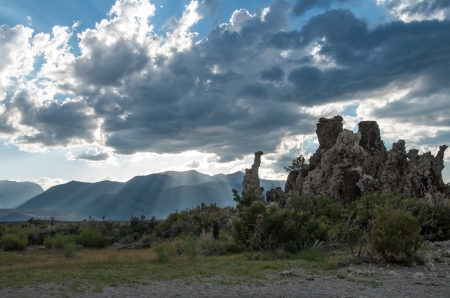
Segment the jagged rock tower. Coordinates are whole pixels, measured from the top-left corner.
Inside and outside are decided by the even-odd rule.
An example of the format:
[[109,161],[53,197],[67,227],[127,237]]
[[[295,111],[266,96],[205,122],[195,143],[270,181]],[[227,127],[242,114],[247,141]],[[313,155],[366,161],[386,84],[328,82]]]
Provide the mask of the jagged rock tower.
[[387,193],[399,191],[412,196],[425,199],[431,204],[442,204],[450,200],[450,191],[442,179],[444,152],[448,146],[443,145],[435,157],[429,152],[419,156],[417,149],[412,149],[406,154],[404,139],[393,144],[393,148],[387,152],[380,135],[379,125],[374,121],[363,121],[359,123],[359,130],[355,133],[349,130],[343,129],[343,117],[337,116],[331,119],[320,118],[317,127],[316,133],[318,137],[319,147],[309,160],[309,164],[305,164],[299,171],[293,171],[289,173],[285,189],[286,194],[292,192],[305,195],[315,195],[324,194],[329,195],[345,203],[358,199],[364,193],[372,193],[379,191]]
[[260,186],[259,173],[259,168],[261,164],[261,157],[264,153],[261,151],[256,151],[255,154],[254,162],[251,168],[249,169],[245,169],[245,174],[242,185],[243,185],[242,191],[245,192],[251,190],[253,191],[258,199],[264,201],[264,196],[263,194],[264,188]]

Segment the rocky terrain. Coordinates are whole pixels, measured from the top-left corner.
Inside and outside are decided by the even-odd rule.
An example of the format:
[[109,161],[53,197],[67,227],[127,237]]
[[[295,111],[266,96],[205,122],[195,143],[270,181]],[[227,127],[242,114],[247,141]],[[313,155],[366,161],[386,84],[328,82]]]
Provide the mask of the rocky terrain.
[[318,123],[316,132],[319,143],[319,147],[309,160],[309,164],[304,164],[301,169],[289,172],[283,195],[281,188],[268,191],[266,200],[276,202],[282,206],[286,203],[291,192],[303,195],[313,195],[326,194],[344,203],[358,199],[363,193],[370,194],[375,192],[390,193],[399,191],[413,197],[421,198],[433,205],[442,205],[450,200],[450,190],[444,183],[442,179],[442,171],[444,167],[444,153],[448,146],[444,145],[439,147],[439,151],[435,157],[429,152],[419,155],[417,149],[405,150],[405,140],[398,140],[388,152],[381,138],[378,124],[374,121],[363,121],[358,124],[359,130],[355,133],[343,128],[343,117],[337,116],[330,119],[320,118]]

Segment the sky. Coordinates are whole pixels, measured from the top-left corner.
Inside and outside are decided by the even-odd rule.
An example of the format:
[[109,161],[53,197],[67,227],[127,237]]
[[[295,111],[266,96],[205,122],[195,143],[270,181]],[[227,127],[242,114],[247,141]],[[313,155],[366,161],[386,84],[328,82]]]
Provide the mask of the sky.
[[[264,151],[260,174],[261,178],[286,180],[284,169],[299,154],[309,157],[318,147],[315,129],[319,118],[343,115],[345,128],[356,131],[358,121],[373,120],[378,122],[387,150],[399,139],[405,139],[407,148],[436,154],[438,146],[450,143],[450,3],[446,0],[253,0],[249,1],[195,0],[0,0],[0,180],[33,181],[46,188],[72,180],[91,182],[106,180],[126,181],[137,175],[145,175],[171,170],[196,170],[205,174],[231,173],[251,167],[254,151]],[[450,165],[443,172],[444,182],[450,182]],[[447,151],[444,164],[449,165],[450,155]]]

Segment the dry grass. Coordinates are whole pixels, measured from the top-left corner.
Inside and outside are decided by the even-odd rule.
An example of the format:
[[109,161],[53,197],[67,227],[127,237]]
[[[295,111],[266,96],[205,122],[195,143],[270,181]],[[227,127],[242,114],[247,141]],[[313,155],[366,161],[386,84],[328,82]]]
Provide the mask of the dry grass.
[[88,288],[100,290],[105,286],[116,286],[122,284],[148,284],[153,280],[162,280],[218,277],[220,282],[233,283],[249,283],[258,284],[264,279],[267,283],[268,276],[286,270],[290,270],[302,267],[306,269],[328,269],[330,261],[323,263],[314,263],[296,259],[279,259],[273,254],[262,253],[207,257],[198,256],[193,260],[187,257],[170,257],[169,262],[163,263],[157,262],[157,256],[152,249],[144,250],[118,251],[111,249],[85,250],[77,253],[74,258],[66,258],[62,255],[49,251],[30,250],[25,252],[0,253],[0,288],[15,288],[49,283],[64,284],[68,285],[74,290],[82,290]]

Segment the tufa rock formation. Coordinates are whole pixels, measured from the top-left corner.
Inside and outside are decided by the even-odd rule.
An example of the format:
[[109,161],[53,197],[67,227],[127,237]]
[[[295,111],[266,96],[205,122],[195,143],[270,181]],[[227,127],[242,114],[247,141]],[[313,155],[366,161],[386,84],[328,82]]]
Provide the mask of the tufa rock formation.
[[[419,155],[417,149],[412,149],[406,154],[404,140],[399,140],[388,153],[381,138],[378,124],[374,121],[363,121],[359,123],[358,133],[343,129],[342,116],[337,116],[331,119],[320,118],[316,132],[320,146],[309,160],[309,164],[305,164],[299,171],[295,170],[289,173],[285,189],[285,196],[292,192],[304,195],[313,195],[326,194],[345,203],[358,199],[364,192],[369,194],[379,191],[387,193],[399,191],[412,196],[425,199],[431,204],[442,204],[450,199],[449,190],[443,182],[441,173],[444,167],[444,152],[448,146],[439,146],[440,150],[435,157],[429,152]],[[277,192],[270,193],[270,201],[285,202]]]
[[256,196],[259,200],[264,201],[264,196],[263,194],[264,188],[260,186],[259,173],[258,175],[259,168],[261,164],[261,157],[264,153],[262,151],[259,151],[255,152],[255,154],[254,163],[251,168],[252,169],[245,169],[245,173],[242,185],[243,186],[242,191],[243,192],[249,191],[250,190],[254,192]]
[[286,196],[280,186],[275,188],[267,191],[266,196],[266,200],[268,203],[272,203],[272,202],[276,203],[278,207],[284,208],[286,204]]

